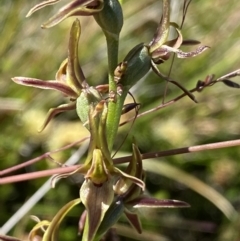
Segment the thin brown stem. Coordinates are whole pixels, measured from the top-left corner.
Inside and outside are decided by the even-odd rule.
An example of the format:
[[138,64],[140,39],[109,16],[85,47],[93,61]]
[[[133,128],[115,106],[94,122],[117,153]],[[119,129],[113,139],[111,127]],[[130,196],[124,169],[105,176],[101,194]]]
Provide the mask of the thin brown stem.
[[[53,154],[64,150],[69,149],[69,148],[81,143],[90,138],[91,137],[86,137],[82,139],[74,142],[68,145],[62,147],[58,149],[53,151],[47,152],[42,155],[30,160],[18,165],[16,165],[14,166],[1,171],[0,172],[0,177],[12,172],[13,172],[20,169],[33,164],[37,162],[46,158],[50,159],[51,161],[55,161],[51,158],[51,154]],[[0,183],[1,185],[1,180]]]
[[1,178],[0,179],[0,185],[11,183],[24,181],[34,179],[40,178],[57,174],[60,174],[74,171],[75,169],[79,167],[79,165],[73,165],[75,166],[61,167],[57,168],[48,170],[33,172],[25,174],[15,175],[7,177]]
[[[204,151],[211,150],[219,149],[223,148],[227,148],[236,146],[240,146],[240,139],[236,139],[238,140],[234,140],[219,142],[207,144],[193,146],[180,148],[157,152],[153,152],[142,154],[142,159],[146,159],[163,157],[175,155]],[[128,157],[123,157],[114,159],[114,164],[118,164],[125,163],[130,161],[132,157],[130,156],[126,156]]]
[[[156,107],[141,113],[137,115],[137,118],[144,116],[148,114],[156,111],[160,109],[164,108],[173,104],[184,97],[188,95],[185,93],[184,93],[175,98]],[[133,121],[134,118],[131,118],[121,123],[120,126],[124,125],[129,122]],[[194,89],[187,91],[190,92],[192,92],[190,93],[197,91],[197,88],[192,88]]]
[[[163,103],[156,107],[144,112],[137,115],[137,118],[144,116],[150,113],[154,112],[158,110],[166,107],[176,102],[186,96],[189,96],[192,100],[191,96],[192,97],[189,93],[192,93],[197,91],[201,91],[207,87],[210,87],[219,82],[227,78],[232,78],[240,75],[240,69],[238,69],[236,70],[231,72],[207,83],[204,83],[200,90],[198,87],[196,87],[186,92],[171,100],[167,102]],[[173,82],[178,83],[178,82],[174,80],[169,77],[165,76],[159,71],[158,75],[160,75],[163,79],[173,83]],[[135,118],[131,118],[122,123],[119,125],[121,126],[127,123],[132,121]],[[155,71],[156,71],[154,68],[152,69]],[[193,100],[195,100],[194,98],[193,96]]]
[[[167,150],[165,151],[153,152],[142,154],[142,159],[146,159],[163,157],[182,154],[198,152],[210,150],[240,146],[240,139],[236,139],[238,140],[233,140],[213,143],[193,146],[188,147],[184,147],[176,149]],[[3,178],[0,178],[0,185],[10,183],[39,178],[56,174],[71,172],[79,168],[79,165],[75,165],[73,166],[57,168],[49,170],[34,172],[26,174],[16,175]],[[115,165],[116,164],[120,164],[129,162],[132,158],[132,156],[127,156],[123,157],[113,159]]]

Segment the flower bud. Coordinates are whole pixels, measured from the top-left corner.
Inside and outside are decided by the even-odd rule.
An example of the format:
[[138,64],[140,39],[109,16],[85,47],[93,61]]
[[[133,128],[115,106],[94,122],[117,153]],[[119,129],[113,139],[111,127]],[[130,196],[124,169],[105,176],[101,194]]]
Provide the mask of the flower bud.
[[114,37],[118,38],[119,35],[123,25],[123,19],[122,8],[118,0],[104,0],[104,5],[102,11],[94,15],[94,17],[96,21],[107,35],[110,35]]
[[127,66],[124,71],[124,72],[118,82],[120,84],[124,87],[128,86],[126,87],[129,89],[139,80],[147,74],[151,67],[151,56],[150,56],[148,47],[141,43],[136,46],[128,53],[123,62],[124,64],[125,62]]
[[91,105],[95,107],[101,100],[102,99],[100,93],[94,87],[90,87],[85,90],[83,90],[79,97],[77,99],[77,103],[76,107],[77,113],[80,119],[85,126],[89,129],[88,127],[89,117],[89,113],[90,107]]

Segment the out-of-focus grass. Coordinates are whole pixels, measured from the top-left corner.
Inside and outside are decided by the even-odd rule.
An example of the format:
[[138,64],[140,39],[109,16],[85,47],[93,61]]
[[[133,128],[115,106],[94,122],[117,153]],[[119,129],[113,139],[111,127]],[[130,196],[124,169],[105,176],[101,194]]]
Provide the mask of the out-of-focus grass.
[[[41,125],[48,109],[66,101],[64,97],[51,91],[44,91],[17,85],[10,80],[13,76],[26,76],[44,79],[53,79],[60,64],[66,57],[69,29],[74,18],[70,18],[57,26],[48,30],[41,30],[39,25],[52,15],[61,4],[41,10],[28,19],[24,17],[30,8],[39,1],[24,1],[2,0],[0,11],[0,30],[1,34],[0,51],[0,118],[1,124],[0,147],[0,169],[14,165],[79,139],[87,134],[73,111],[59,115],[44,132],[39,134],[37,130]],[[136,139],[142,152],[154,151],[238,138],[240,130],[238,108],[240,104],[239,89],[228,89],[225,85],[218,84],[196,95],[199,104],[195,104],[187,97],[170,107],[138,119],[135,124],[131,133]],[[170,76],[189,88],[195,87],[197,81],[209,74],[223,75],[239,67],[240,29],[239,0],[219,0],[215,1],[199,0],[191,3],[183,29],[184,38],[193,38],[212,48],[195,58],[182,60],[176,59]],[[184,210],[142,211],[144,231],[163,235],[166,239],[191,241],[198,240],[239,240],[238,231],[239,223],[231,222],[210,202],[178,182],[155,173],[147,172],[147,186],[150,193],[156,197],[179,199],[190,203],[192,207]],[[239,179],[239,162],[240,152],[238,147],[221,150],[163,158],[158,162],[167,162],[198,178],[218,191],[230,201],[239,213],[239,197],[240,186]],[[120,61],[132,47],[141,42],[150,42],[161,15],[161,1],[152,0],[144,1],[124,1],[123,7],[125,23],[121,36],[120,51]],[[94,85],[106,82],[107,71],[106,48],[103,35],[91,17],[80,18],[82,26],[82,35],[80,40],[79,55],[84,72],[89,82]],[[0,186],[0,227],[39,186],[43,180],[36,180],[22,183]],[[50,218],[60,206],[78,195],[78,188],[63,181],[40,202],[31,213],[42,218]],[[155,107],[161,103],[165,85],[163,81],[151,73],[134,91],[134,95],[141,104],[141,111]],[[71,225],[77,226],[78,215],[76,211],[66,225],[65,230],[62,234],[63,239],[74,240]],[[13,230],[13,234],[24,234],[32,225],[27,218]],[[43,161],[21,172],[41,170],[53,164]],[[176,87],[170,85],[166,98],[169,99],[181,93]],[[128,127],[122,127],[116,145],[118,146],[128,130]],[[72,152],[66,151],[55,157],[59,161],[64,161]],[[170,62],[159,67],[163,73],[168,73]],[[130,151],[131,136],[121,150]],[[183,47],[189,50],[193,47]],[[121,225],[126,224],[123,219]]]

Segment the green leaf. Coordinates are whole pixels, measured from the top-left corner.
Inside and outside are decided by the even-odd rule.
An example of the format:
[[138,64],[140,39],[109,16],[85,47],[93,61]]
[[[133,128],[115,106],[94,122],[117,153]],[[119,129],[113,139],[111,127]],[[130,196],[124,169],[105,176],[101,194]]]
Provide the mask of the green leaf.
[[142,43],[140,43],[131,50],[124,59],[123,62],[126,63],[126,68],[122,76],[119,80],[118,83],[122,85],[124,91],[127,91],[143,77],[147,74],[151,67],[151,56],[150,56],[148,47],[146,46]]
[[94,239],[94,241],[98,241],[119,219],[123,213],[124,209],[124,205],[123,200],[119,197],[114,200],[109,208],[106,213],[101,223]]

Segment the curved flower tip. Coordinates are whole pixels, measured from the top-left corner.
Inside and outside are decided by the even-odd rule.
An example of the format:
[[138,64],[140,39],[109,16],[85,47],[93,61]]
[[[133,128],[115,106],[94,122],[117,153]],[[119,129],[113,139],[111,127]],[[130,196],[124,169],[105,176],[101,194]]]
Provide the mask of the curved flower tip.
[[168,199],[164,200],[161,200],[154,198],[146,196],[140,196],[131,201],[127,202],[127,205],[129,205],[134,208],[140,208],[144,207],[149,208],[186,208],[191,206],[187,203],[183,201],[173,200]]
[[178,58],[185,58],[194,57],[202,53],[211,47],[205,46],[199,46],[196,50],[188,52],[184,52],[180,50],[172,51],[176,53]]
[[132,144],[133,154],[132,159],[129,163],[129,164],[125,172],[120,171],[121,175],[121,176],[117,181],[114,187],[115,193],[119,195],[123,195],[124,197],[124,201],[131,200],[135,198],[133,197],[139,196],[145,189],[144,174],[142,164],[142,159],[141,154],[136,144],[134,143]]
[[151,55],[154,62],[158,63],[159,60],[167,60],[170,56],[171,53],[175,53],[176,54],[178,58],[187,58],[194,57],[198,55],[199,55],[211,47],[205,46],[200,46],[196,49],[192,51],[188,52],[185,52],[177,48],[171,47],[167,45],[162,45],[162,46],[154,51]]
[[[51,222],[46,220],[40,221],[41,220],[37,220],[38,222],[33,228],[30,232],[29,236],[29,240],[31,241],[35,240],[37,233],[38,230],[41,229],[45,231],[42,240],[46,241],[57,240],[58,240],[58,233],[59,227],[62,221],[69,212],[73,208],[81,202],[80,198],[78,198],[69,202],[60,209]],[[45,229],[46,227],[46,231]]]
[[150,197],[141,195],[130,201],[127,201],[124,203],[125,207],[124,213],[126,217],[130,223],[135,229],[138,233],[142,233],[142,226],[137,211],[138,208],[181,208],[190,207],[190,205],[185,202],[174,200],[159,200],[155,198]]
[[15,77],[11,79],[18,84],[27,86],[34,87],[42,89],[51,89],[59,91],[65,95],[70,97],[73,98],[77,98],[78,96],[78,94],[69,86],[63,82],[55,80],[50,80],[46,81],[38,79],[25,77]]
[[[172,22],[170,22],[170,0],[163,0],[163,12],[162,17],[156,32],[152,40],[148,45],[150,54],[152,59],[155,64],[159,64],[164,62],[164,61],[169,59],[171,53],[175,53],[176,54],[178,58],[185,58],[194,57],[200,54],[209,48],[208,46],[201,46],[196,49],[196,50],[188,52],[184,52],[178,48],[182,45],[193,45],[198,44],[201,42],[194,40],[190,40],[184,41],[181,32],[180,28],[176,23]],[[170,40],[168,40],[169,36],[168,37],[169,33],[170,26],[174,28],[177,34],[177,38]]]
[[[75,0],[60,8],[59,10],[55,15],[42,25],[40,26],[43,28],[49,28],[54,26],[70,16],[85,16],[92,15],[102,10],[103,6],[103,0]],[[35,12],[47,6],[55,4],[59,2],[61,0],[49,0],[47,1],[43,1],[43,2],[36,5],[30,10],[26,16],[27,18]]]
[[[60,92],[66,96],[70,97],[70,99],[75,99],[79,96],[78,95],[73,88],[63,82],[64,81],[52,80],[46,81],[38,79],[25,77],[15,77],[11,79],[16,83],[22,85],[39,88],[42,89],[51,89],[56,90]],[[64,112],[69,110],[73,110],[77,107],[75,101],[74,103],[70,103],[61,105],[55,108],[51,108],[48,113],[47,117],[39,131],[40,132],[44,129],[53,117],[59,113]]]
[[[87,85],[86,80],[78,60],[78,44],[81,32],[81,27],[78,19],[74,21],[71,29],[68,50],[68,58],[63,61],[60,66],[57,72],[54,80],[43,80],[34,78],[24,77],[15,77],[11,79],[16,83],[27,86],[34,87],[42,89],[49,89],[56,90],[60,92],[65,96],[69,97],[71,101],[75,101],[79,97],[81,93],[83,88]],[[47,118],[44,123],[42,127],[39,131],[41,131],[46,127],[49,122],[56,114],[70,110],[76,109],[76,103],[71,103],[58,106],[57,108],[52,108],[49,112]],[[47,4],[52,3],[57,1],[47,1]]]
[[74,103],[64,104],[59,106],[55,108],[51,108],[48,113],[46,118],[43,124],[39,130],[38,131],[38,132],[42,132],[48,124],[57,114],[70,110],[75,110],[76,108],[76,102],[72,102]]
[[44,220],[42,221],[37,218],[34,217],[33,220],[37,221],[37,223],[32,229],[30,232],[28,237],[29,241],[34,241],[34,240],[38,234],[38,230],[41,229],[45,231],[46,229],[50,224],[50,222],[46,220]]
[[126,217],[130,224],[134,227],[136,231],[140,234],[142,233],[142,225],[139,217],[137,213],[129,211],[128,209],[125,209],[124,213]]
[[47,0],[49,1],[45,1],[41,3],[36,5],[31,9],[30,10],[27,14],[26,17],[28,17],[32,15],[33,13],[46,6],[55,4],[56,3],[60,1],[61,0]]
[[151,52],[152,52],[161,46],[167,41],[169,33],[170,25],[170,0],[163,0],[162,2],[163,14],[156,32],[154,35],[153,39],[150,43],[151,48]]

